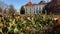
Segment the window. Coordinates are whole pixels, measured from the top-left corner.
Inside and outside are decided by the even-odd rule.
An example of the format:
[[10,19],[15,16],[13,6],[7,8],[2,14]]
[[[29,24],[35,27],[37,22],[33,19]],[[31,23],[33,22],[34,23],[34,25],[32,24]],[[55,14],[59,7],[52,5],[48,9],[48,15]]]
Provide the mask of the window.
[[31,13],[31,7],[30,9],[30,15]]

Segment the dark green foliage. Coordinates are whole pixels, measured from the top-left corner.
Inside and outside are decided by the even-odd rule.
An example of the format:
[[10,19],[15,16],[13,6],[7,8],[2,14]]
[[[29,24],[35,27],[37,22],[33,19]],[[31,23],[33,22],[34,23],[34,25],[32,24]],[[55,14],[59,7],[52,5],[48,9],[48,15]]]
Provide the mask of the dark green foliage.
[[23,24],[19,23],[17,24],[17,28],[23,28],[25,26]]
[[0,32],[0,34],[2,34],[2,32]]
[[12,30],[7,33],[9,34],[15,34],[14,31],[15,30]]
[[13,25],[10,27],[13,29],[16,27]]
[[22,6],[20,12],[21,14],[25,14],[25,11],[24,6]]
[[8,28],[7,27],[3,27],[2,30],[3,33],[8,31]]
[[4,21],[2,18],[1,20],[2,24]]
[[55,25],[56,21],[57,20],[52,20],[52,24],[53,22]]
[[0,15],[1,18],[3,16],[1,15]]
[[6,19],[6,22],[10,22],[9,19]]

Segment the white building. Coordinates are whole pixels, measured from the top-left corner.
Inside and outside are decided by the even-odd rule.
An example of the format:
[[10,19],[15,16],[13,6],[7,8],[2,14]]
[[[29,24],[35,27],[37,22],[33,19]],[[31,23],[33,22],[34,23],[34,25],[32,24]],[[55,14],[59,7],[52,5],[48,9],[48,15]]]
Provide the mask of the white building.
[[44,1],[42,1],[37,4],[33,4],[32,2],[28,2],[25,6],[24,4],[25,11],[25,14],[37,14],[42,13],[43,8],[47,3]]

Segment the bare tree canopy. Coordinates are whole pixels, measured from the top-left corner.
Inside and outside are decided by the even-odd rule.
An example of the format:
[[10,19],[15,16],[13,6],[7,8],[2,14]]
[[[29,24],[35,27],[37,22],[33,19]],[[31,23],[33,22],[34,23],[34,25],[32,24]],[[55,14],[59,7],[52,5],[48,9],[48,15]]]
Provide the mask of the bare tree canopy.
[[2,8],[0,8],[0,13],[2,13]]
[[50,12],[56,14],[60,14],[60,0],[51,0],[51,2],[50,2],[45,6],[44,10],[46,10],[49,15]]
[[10,5],[9,8],[9,14],[14,14],[15,12],[14,6],[12,5]]

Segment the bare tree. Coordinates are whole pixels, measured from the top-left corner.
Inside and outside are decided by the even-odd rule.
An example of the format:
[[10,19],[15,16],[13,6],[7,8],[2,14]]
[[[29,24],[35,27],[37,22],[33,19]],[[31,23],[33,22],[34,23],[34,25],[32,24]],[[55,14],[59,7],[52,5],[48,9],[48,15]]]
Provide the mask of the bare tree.
[[9,14],[14,14],[15,13],[15,9],[13,5],[10,5],[8,11],[9,9]]
[[0,13],[2,13],[2,8],[0,8]]
[[48,3],[47,4],[44,8],[47,12],[47,14],[50,14],[50,12],[54,14],[60,14],[60,0],[52,0]]
[[5,15],[7,11],[5,7],[4,12]]

